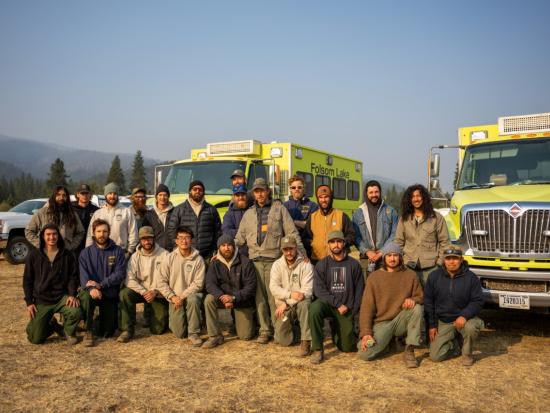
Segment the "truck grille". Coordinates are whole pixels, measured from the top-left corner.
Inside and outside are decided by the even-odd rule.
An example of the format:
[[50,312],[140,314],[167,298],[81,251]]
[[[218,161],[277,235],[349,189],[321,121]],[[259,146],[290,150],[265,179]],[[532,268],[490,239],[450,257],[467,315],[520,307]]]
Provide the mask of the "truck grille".
[[547,234],[550,229],[550,210],[538,209],[530,209],[523,212],[520,216],[513,218],[506,210],[495,209],[493,210],[476,210],[467,212],[465,219],[465,232],[469,246],[479,252],[507,253],[516,254],[550,254],[550,238]]

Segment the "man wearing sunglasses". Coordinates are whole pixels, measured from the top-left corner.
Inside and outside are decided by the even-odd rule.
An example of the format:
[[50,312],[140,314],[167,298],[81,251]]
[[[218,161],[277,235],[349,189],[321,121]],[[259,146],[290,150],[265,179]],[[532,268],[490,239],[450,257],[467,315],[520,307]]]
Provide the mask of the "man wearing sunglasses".
[[430,357],[434,362],[442,361],[450,357],[457,356],[462,352],[462,364],[468,367],[474,364],[474,359],[472,355],[473,345],[480,331],[484,326],[483,321],[477,317],[483,306],[484,302],[480,280],[468,267],[467,263],[463,260],[461,248],[453,246],[446,249],[443,254],[443,267],[437,269],[430,273],[425,286],[424,295],[425,310],[429,325]]
[[305,181],[301,176],[295,175],[288,180],[290,191],[290,195],[288,200],[284,204],[293,220],[296,227],[301,237],[303,236],[303,232],[305,228],[308,217],[319,208],[317,204],[309,199],[305,194]]

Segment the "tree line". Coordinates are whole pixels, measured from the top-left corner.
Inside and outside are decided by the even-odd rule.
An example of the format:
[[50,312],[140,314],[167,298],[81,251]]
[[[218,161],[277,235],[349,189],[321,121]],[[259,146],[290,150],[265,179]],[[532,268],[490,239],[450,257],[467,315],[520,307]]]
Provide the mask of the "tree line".
[[[8,179],[4,176],[0,177],[0,211],[4,211],[25,200],[35,198],[42,198],[49,197],[53,188],[58,185],[65,185],[73,194],[81,182],[75,182],[66,171],[64,163],[59,157],[52,163],[46,180],[33,177],[31,174],[23,173],[20,176]],[[115,156],[105,178],[105,174],[99,174],[85,181],[91,188],[94,193],[102,194],[104,185],[110,182],[115,182],[121,189],[121,193],[127,193],[131,191],[131,188],[140,187],[148,189],[147,184],[147,172],[141,150],[138,150],[134,158],[130,175],[129,186],[127,183],[119,156]]]

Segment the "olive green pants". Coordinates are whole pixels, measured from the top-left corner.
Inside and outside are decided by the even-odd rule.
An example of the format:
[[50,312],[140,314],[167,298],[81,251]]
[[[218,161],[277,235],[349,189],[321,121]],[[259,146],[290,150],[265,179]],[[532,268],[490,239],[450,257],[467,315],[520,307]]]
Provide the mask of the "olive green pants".
[[484,328],[484,322],[476,316],[466,322],[465,326],[461,329],[457,329],[452,323],[446,323],[438,320],[438,333],[434,341],[430,343],[430,357],[434,362],[442,361],[450,357],[460,355],[460,350],[459,343],[455,338],[458,333],[463,337],[462,355],[471,355],[473,350],[473,345],[479,334],[480,330]]
[[[249,340],[255,335],[254,309],[253,306],[248,308],[234,308],[234,319],[237,336],[243,340]],[[222,333],[219,321],[218,309],[225,309],[224,305],[212,295],[208,294],[206,297],[204,304],[206,316],[206,321],[208,336],[213,337],[223,334]]]
[[[127,287],[123,287],[119,294],[121,311],[121,330],[126,331],[133,335],[135,333],[136,317],[136,303],[146,303],[146,301],[142,295]],[[168,329],[168,301],[162,297],[154,299],[149,305],[150,310],[149,319],[149,328],[151,333],[157,335],[162,334]]]
[[323,349],[324,333],[324,318],[333,317],[332,329],[332,333],[334,341],[338,349],[344,352],[351,352],[355,350],[357,339],[354,329],[354,318],[351,310],[342,316],[336,308],[321,300],[317,299],[310,304],[308,319],[312,337],[311,350],[316,351]]
[[285,312],[284,316],[275,320],[275,334],[274,338],[276,342],[283,346],[289,346],[296,341],[296,337],[294,335],[294,323],[298,321],[300,328],[300,339],[303,341],[311,341],[311,333],[308,321],[309,307],[311,303],[311,299],[304,299],[291,307]]
[[53,333],[52,318],[55,313],[59,313],[63,316],[64,324],[64,331],[66,336],[71,336],[75,334],[78,323],[82,317],[82,311],[80,307],[70,307],[66,305],[67,296],[63,296],[56,304],[49,305],[45,304],[35,304],[37,311],[33,319],[29,321],[26,330],[29,342],[36,344],[44,343],[49,336]]
[[275,305],[274,299],[269,286],[270,282],[270,274],[273,263],[273,261],[261,261],[253,261],[257,274],[256,306],[259,324],[260,324],[260,334],[266,334],[273,337],[273,332]]
[[[85,323],[85,327],[87,331],[93,331],[94,335],[109,337],[114,335],[118,322],[118,298],[107,298],[103,297],[99,300],[93,299],[87,290],[80,290],[78,296],[80,300]],[[94,327],[94,313],[97,306],[99,309],[99,321]]]
[[184,338],[186,334],[200,334],[201,322],[202,293],[195,293],[186,298],[184,303],[181,308],[176,309],[173,303],[169,302],[169,329],[179,338]]

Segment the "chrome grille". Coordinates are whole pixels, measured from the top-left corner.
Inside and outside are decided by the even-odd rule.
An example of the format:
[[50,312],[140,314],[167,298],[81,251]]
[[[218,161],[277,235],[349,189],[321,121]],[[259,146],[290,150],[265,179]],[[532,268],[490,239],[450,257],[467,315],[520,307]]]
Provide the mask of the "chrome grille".
[[550,210],[540,209],[528,209],[520,216],[513,218],[507,211],[499,209],[477,210],[467,212],[465,218],[465,232],[469,246],[476,251],[483,252],[519,254],[550,254],[550,237],[545,235],[550,229]]

